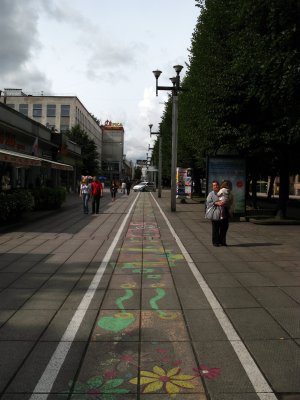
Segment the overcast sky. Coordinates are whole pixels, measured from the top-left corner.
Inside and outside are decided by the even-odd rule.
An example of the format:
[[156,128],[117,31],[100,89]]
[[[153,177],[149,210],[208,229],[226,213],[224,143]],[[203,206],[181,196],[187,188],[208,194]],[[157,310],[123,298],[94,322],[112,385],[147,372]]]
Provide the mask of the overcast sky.
[[[159,81],[160,85],[170,85],[169,77],[174,76],[173,65],[188,62],[189,49],[199,13],[194,0],[25,0],[0,0],[0,89],[9,88],[21,88],[29,94],[76,95],[89,111],[104,123],[107,119],[113,122],[123,123],[125,131],[125,153],[128,160],[145,159],[150,141],[148,124],[153,123],[153,131],[157,131],[167,96],[167,92],[159,92],[159,96],[155,97],[155,80],[151,70],[158,69],[163,71]],[[185,69],[180,73],[184,77]]]

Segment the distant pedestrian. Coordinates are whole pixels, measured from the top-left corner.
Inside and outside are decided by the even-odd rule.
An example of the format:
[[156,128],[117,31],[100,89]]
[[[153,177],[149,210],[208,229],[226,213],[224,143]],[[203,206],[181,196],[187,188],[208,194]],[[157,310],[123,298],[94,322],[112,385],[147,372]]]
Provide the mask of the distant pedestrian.
[[122,193],[125,194],[126,187],[126,183],[124,180],[121,185]]
[[131,181],[128,179],[127,178],[126,185],[127,195],[131,194],[130,193],[131,185]]
[[82,197],[83,203],[83,210],[85,214],[88,214],[89,210],[88,207],[88,203],[90,198],[91,192],[91,185],[88,181],[88,179],[87,177],[83,177],[82,180],[80,187],[80,197]]
[[117,183],[113,180],[111,183],[110,189],[111,193],[112,201],[115,201],[117,190],[118,192],[118,187]]
[[98,180],[96,176],[94,176],[93,179],[93,181],[91,185],[92,203],[92,214],[99,214],[100,199],[102,195],[102,185],[100,181]]

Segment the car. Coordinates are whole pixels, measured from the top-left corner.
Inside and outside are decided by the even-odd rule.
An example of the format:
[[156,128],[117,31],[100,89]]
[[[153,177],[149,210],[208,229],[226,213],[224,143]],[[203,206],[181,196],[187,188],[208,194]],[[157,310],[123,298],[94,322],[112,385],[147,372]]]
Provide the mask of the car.
[[155,183],[153,182],[143,181],[133,187],[133,189],[136,193],[138,191],[142,192],[145,192],[156,191]]

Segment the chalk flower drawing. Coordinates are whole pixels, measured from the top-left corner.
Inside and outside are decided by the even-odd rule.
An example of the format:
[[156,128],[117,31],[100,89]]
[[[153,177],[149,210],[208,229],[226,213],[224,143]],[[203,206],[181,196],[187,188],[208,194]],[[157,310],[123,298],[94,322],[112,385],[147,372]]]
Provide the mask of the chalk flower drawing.
[[200,367],[196,369],[194,367],[193,369],[196,373],[195,377],[196,376],[200,376],[208,379],[212,379],[217,378],[220,374],[220,368],[210,368],[205,365],[200,365]]
[[[142,393],[147,393],[156,392],[162,389],[169,394],[175,394],[180,392],[182,388],[189,389],[193,389],[195,386],[189,381],[195,378],[195,376],[189,375],[185,375],[179,374],[180,368],[176,367],[168,371],[166,371],[162,368],[158,366],[153,366],[153,372],[147,371],[141,371],[140,384],[142,385],[146,385]],[[138,384],[138,377],[130,380],[129,382],[136,385]]]
[[105,381],[102,376],[96,376],[89,379],[85,384],[80,382],[76,382],[73,393],[72,398],[74,399],[96,400],[94,399],[109,400],[114,400],[116,399],[115,395],[127,393],[130,392],[126,389],[119,388],[119,386],[123,384],[124,380],[122,379],[112,379]]

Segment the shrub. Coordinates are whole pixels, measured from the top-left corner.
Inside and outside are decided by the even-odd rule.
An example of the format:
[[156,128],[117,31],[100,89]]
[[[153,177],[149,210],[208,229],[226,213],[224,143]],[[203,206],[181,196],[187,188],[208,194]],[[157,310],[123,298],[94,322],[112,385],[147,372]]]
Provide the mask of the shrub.
[[36,188],[31,191],[34,198],[34,210],[47,210],[56,209],[60,208],[62,204],[66,198],[66,189],[62,187],[57,187],[53,188],[49,187],[43,188]]
[[33,207],[34,203],[34,199],[30,191],[23,189],[17,189],[9,193],[3,192],[0,193],[0,220],[9,222],[17,219],[21,217],[22,213],[26,211],[30,211]]

